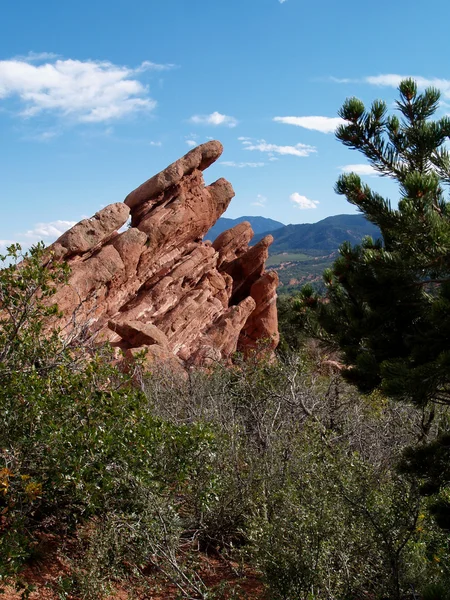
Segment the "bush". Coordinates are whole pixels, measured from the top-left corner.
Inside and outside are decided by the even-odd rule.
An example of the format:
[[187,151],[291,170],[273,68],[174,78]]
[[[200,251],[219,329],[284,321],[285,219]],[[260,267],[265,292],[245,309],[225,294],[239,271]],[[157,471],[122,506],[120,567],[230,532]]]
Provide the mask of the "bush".
[[[43,333],[48,317],[57,317],[57,309],[49,303],[56,283],[63,281],[66,271],[58,266],[42,267],[43,249],[37,246],[22,262],[11,262],[0,274],[1,317],[0,322],[1,357],[0,368],[0,414],[2,421],[0,432],[0,508],[1,520],[0,555],[0,577],[5,578],[18,572],[35,547],[42,532],[70,532],[90,518],[118,513],[125,521],[136,512],[136,504],[151,496],[171,504],[207,461],[215,440],[210,428],[202,424],[173,424],[154,415],[145,396],[132,383],[128,377],[110,366],[112,356],[107,350],[93,351],[81,340],[72,336],[69,343],[57,329]],[[19,259],[18,248],[12,248],[9,259]]]
[[361,397],[337,376],[330,377],[314,373],[306,362],[294,356],[274,364],[238,360],[233,369],[220,367],[207,373],[193,372],[187,382],[176,382],[154,375],[144,382],[144,389],[154,410],[161,418],[181,422],[204,421],[222,433],[209,468],[213,475],[206,486],[201,478],[192,483],[184,499],[191,507],[192,528],[197,537],[234,556],[242,557],[260,569],[273,598],[360,598],[369,592],[375,598],[399,598],[414,586],[417,590],[429,579],[436,564],[426,559],[430,541],[436,534],[431,520],[421,523],[426,532],[418,532],[418,517],[426,508],[421,502],[415,482],[397,473],[395,466],[404,447],[417,441],[421,417],[414,408],[393,404],[379,394]]
[[[404,447],[415,443],[423,431],[421,414],[411,407],[394,405],[378,392],[363,398],[337,375],[323,375],[305,355],[286,355],[276,363],[236,356],[234,366],[190,371],[187,380],[161,370],[143,376],[139,389],[128,377],[111,366],[111,351],[91,348],[81,326],[70,334],[57,330],[57,308],[50,304],[55,284],[63,282],[66,270],[57,265],[42,266],[43,250],[38,246],[21,264],[18,248],[11,249],[9,266],[0,272],[0,413],[3,426],[0,430],[0,579],[15,577],[35,551],[44,532],[69,535],[77,539],[77,551],[69,553],[71,574],[61,579],[58,593],[62,598],[74,593],[85,600],[105,598],[116,579],[141,591],[157,583],[174,585],[185,597],[220,598],[220,590],[211,591],[200,578],[196,549],[248,563],[259,570],[273,599],[390,598],[397,600],[414,588],[430,598],[450,581],[448,539],[437,531],[414,481],[394,469]],[[429,439],[435,438],[447,416],[443,409],[430,424]]]

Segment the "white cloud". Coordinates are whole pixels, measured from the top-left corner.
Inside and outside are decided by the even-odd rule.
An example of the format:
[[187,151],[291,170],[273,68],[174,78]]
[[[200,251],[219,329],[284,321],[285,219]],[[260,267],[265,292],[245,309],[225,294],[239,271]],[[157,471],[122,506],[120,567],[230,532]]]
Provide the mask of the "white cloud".
[[220,161],[223,166],[240,168],[244,168],[248,167],[252,168],[256,168],[265,166],[265,162],[244,162],[224,161]]
[[285,0],[279,0],[279,3],[283,4],[283,3],[287,1]]
[[431,86],[438,88],[446,98],[450,98],[450,80],[439,78],[426,78],[421,76],[411,75],[386,74],[375,76],[370,76],[365,78],[366,82],[372,85],[392,87],[398,87],[401,81],[406,78],[411,78],[415,80],[419,89],[424,89]]
[[[21,115],[25,117],[32,117],[45,112],[53,112],[80,122],[100,122],[120,118],[133,113],[153,110],[157,103],[150,97],[148,88],[138,80],[137,75],[147,70],[166,70],[174,65],[158,65],[147,61],[135,69],[117,65],[107,61],[54,60],[43,64],[30,64],[29,59],[0,60],[0,99],[18,98],[22,106]],[[36,61],[44,56],[42,54],[32,58]]]
[[162,142],[160,141],[150,141],[149,143],[151,146],[160,147],[162,146]]
[[339,124],[346,124],[345,120],[338,117],[312,116],[305,116],[301,117],[291,116],[285,117],[275,117],[273,121],[301,127],[311,130],[315,130],[324,133],[333,133]]
[[0,249],[4,249],[14,243],[19,243],[24,251],[29,249],[32,245],[42,241],[47,245],[53,242],[58,238],[66,231],[75,225],[78,221],[59,220],[48,222],[36,223],[33,228],[27,231],[14,234],[14,240],[0,240]]
[[367,83],[374,85],[383,86],[397,87],[403,78],[408,76],[403,77],[399,75],[389,74],[384,75],[374,76],[369,76],[364,79]]
[[403,75],[390,73],[392,74],[382,74],[374,76],[367,76],[360,80],[356,79],[341,78],[331,77],[330,80],[337,83],[360,83],[362,82],[381,87],[390,87],[397,88],[403,79],[410,78],[415,80],[419,89],[423,90],[424,89],[431,86],[438,88],[446,98],[450,98],[450,80],[441,78],[428,78],[417,75]]
[[294,203],[296,207],[302,210],[313,209],[317,208],[319,201],[309,199],[305,196],[301,195],[297,192],[290,195],[290,200]]
[[351,164],[340,167],[341,171],[345,173],[350,173],[352,172],[360,175],[376,176],[380,174],[371,166],[366,164]]
[[186,139],[186,144],[190,147],[195,147],[197,144],[197,142],[193,140],[189,139],[187,141]]
[[216,111],[208,115],[195,115],[190,118],[190,122],[195,124],[202,125],[225,126],[230,128],[234,128],[238,123],[237,119],[234,117],[222,114]]
[[37,223],[34,227],[18,237],[27,239],[29,241],[38,241],[42,240],[47,241],[50,237],[52,241],[61,236],[66,231],[77,223],[76,221],[59,220],[46,223]]
[[254,206],[265,207],[265,206],[267,202],[267,197],[264,196],[258,193],[256,201],[251,203]]
[[242,141],[245,150],[269,153],[270,157],[272,158],[274,154],[285,155],[291,155],[299,157],[306,157],[317,151],[315,147],[299,143],[294,146],[283,146],[269,143],[264,140],[253,141],[245,140]]

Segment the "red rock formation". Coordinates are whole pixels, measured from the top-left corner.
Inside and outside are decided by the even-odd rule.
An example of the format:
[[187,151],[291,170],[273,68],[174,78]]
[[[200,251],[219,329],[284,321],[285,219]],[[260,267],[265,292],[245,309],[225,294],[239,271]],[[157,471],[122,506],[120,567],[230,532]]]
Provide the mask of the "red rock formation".
[[[59,238],[48,250],[55,258],[65,260],[72,267],[68,285],[61,287],[54,298],[69,324],[75,314],[77,321],[86,324],[98,341],[107,340],[125,350],[130,358],[142,349],[147,349],[148,365],[173,357],[172,364],[190,363],[201,364],[230,357],[238,346],[244,349],[254,347],[260,338],[268,339],[272,348],[279,342],[275,301],[278,278],[274,272],[263,273],[272,237],[268,236],[252,247],[248,246],[253,234],[249,223],[242,223],[220,235],[214,243],[203,242],[202,238],[226,209],[234,195],[232,186],[222,178],[206,187],[202,172],[222,154],[222,145],[215,141],[199,146],[130,193],[123,203],[111,204],[89,219],[83,220]],[[132,224],[126,231],[118,232],[130,215]]]

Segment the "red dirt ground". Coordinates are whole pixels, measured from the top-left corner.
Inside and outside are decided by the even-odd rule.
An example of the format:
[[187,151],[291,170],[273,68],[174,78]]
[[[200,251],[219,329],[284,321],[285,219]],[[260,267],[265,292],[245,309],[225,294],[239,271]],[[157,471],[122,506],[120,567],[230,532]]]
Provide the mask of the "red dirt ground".
[[[58,600],[61,596],[51,589],[59,577],[71,574],[68,566],[60,557],[58,551],[61,541],[51,535],[41,541],[41,559],[26,567],[21,575],[21,580],[34,588],[29,596],[29,600]],[[239,575],[237,565],[220,558],[201,555],[200,560],[201,566],[199,574],[209,589],[220,584],[225,584],[225,590],[239,589],[239,597],[243,600],[267,600],[263,585],[257,574],[249,569],[245,569],[244,575]],[[174,600],[179,593],[173,584],[162,585],[159,581],[155,586],[155,591],[147,590],[141,594],[137,594],[135,588],[133,597],[142,600]],[[0,594],[0,600],[21,600],[21,593],[6,585],[4,594]],[[110,596],[108,600],[126,600],[130,598],[125,586],[118,585],[114,594]],[[80,600],[75,596],[71,596],[71,600]],[[147,582],[151,586],[153,581],[149,578]]]

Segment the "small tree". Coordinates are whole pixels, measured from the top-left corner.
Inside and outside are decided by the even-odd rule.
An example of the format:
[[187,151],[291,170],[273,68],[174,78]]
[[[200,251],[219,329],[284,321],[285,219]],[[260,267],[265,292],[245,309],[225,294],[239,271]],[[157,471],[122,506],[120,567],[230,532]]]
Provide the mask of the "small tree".
[[[355,173],[341,175],[336,185],[336,193],[343,195],[380,229],[381,239],[365,238],[359,247],[344,243],[332,268],[323,273],[327,289],[325,297],[318,296],[309,286],[304,287],[295,307],[307,328],[317,336],[335,345],[341,350],[346,367],[344,375],[362,390],[367,392],[380,387],[390,396],[430,409],[422,424],[424,437],[432,420],[434,403],[450,405],[450,204],[444,199],[444,187],[450,184],[450,155],[444,144],[450,135],[450,119],[446,117],[436,120],[431,119],[438,108],[440,93],[432,87],[419,94],[414,80],[406,79],[399,85],[400,99],[395,103],[401,117],[389,116],[385,102],[375,100],[369,110],[356,98],[348,99],[338,113],[348,122],[337,129],[336,136],[343,144],[364,154],[373,168],[381,175],[394,179],[399,184],[400,198],[397,208],[361,181]],[[449,445],[445,444],[446,460],[450,462]],[[404,468],[414,468],[410,458]],[[449,481],[441,482],[439,488],[448,486]]]

